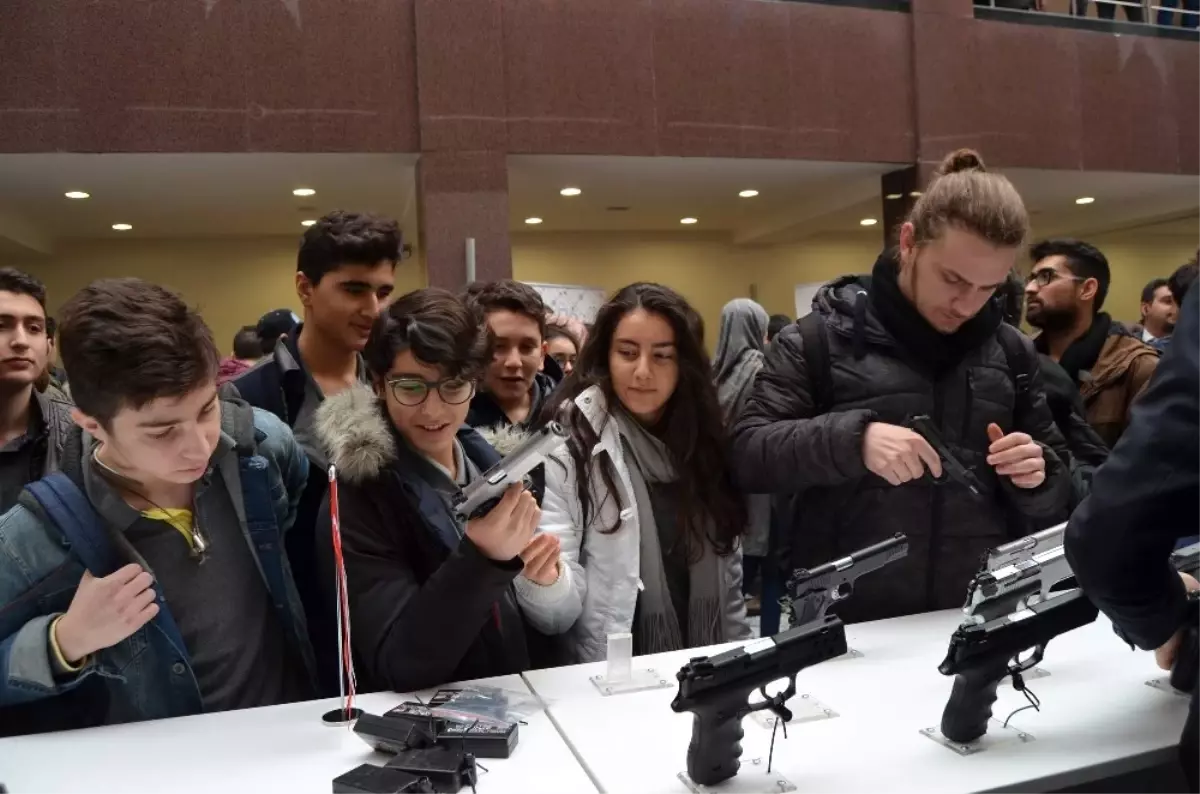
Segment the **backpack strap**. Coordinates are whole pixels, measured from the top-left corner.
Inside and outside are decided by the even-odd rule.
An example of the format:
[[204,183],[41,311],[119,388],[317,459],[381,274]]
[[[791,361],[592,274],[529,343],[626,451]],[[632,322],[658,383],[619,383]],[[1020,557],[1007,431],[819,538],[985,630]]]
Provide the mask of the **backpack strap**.
[[1016,408],[1022,411],[1028,407],[1033,366],[1022,336],[1019,331],[1006,323],[1001,323],[997,332],[997,340],[1004,352],[1009,369],[1012,376],[1016,395]]
[[93,576],[100,578],[111,574],[121,567],[121,561],[107,534],[106,526],[94,509],[81,489],[65,473],[57,472],[29,484],[25,488],[69,543],[71,549]]
[[832,373],[829,352],[828,332],[822,316],[814,311],[800,318],[797,322],[802,341],[804,357],[814,397],[814,415],[820,415],[828,412],[833,407],[832,384]]

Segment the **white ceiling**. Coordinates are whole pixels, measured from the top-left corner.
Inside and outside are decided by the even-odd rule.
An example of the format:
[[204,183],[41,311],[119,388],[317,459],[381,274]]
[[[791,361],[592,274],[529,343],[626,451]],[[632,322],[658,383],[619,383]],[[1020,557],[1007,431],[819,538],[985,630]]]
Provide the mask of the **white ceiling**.
[[[858,222],[864,218],[883,219],[879,176],[899,166],[888,164],[689,158],[626,158],[569,156],[510,156],[510,228],[529,232],[582,231],[664,231],[724,234],[743,244],[791,242],[817,233],[880,233],[880,226],[865,228]],[[1082,234],[1145,226],[1147,233],[1200,235],[1200,177],[1169,175],[1012,169],[1004,172],[1024,196],[1037,235]],[[579,187],[584,193],[572,198],[559,196],[560,188]],[[758,189],[756,198],[738,198],[739,190]],[[696,217],[699,223],[687,227],[678,223],[682,217]],[[1083,206],[1074,203],[1081,196],[1094,197],[1095,203]],[[523,223],[526,217],[541,217],[544,222],[536,226]],[[607,210],[613,205],[630,207],[622,213]]]
[[[52,251],[58,239],[95,238],[299,235],[300,221],[339,208],[373,211],[398,218],[410,243],[416,239],[415,155],[319,154],[263,154],[68,154],[0,155],[0,254]],[[739,245],[793,242],[815,234],[850,233],[879,236],[882,228],[860,226],[862,217],[882,218],[879,178],[896,164],[693,158],[635,158],[572,156],[515,156],[508,158],[511,229],[536,233],[583,231],[656,231],[724,236]],[[1024,196],[1038,236],[1129,230],[1139,234],[1200,236],[1200,177],[1014,169],[1005,172]],[[67,190],[87,190],[92,198],[75,202],[62,197]],[[299,186],[317,189],[314,197],[297,199],[290,192]],[[569,199],[558,194],[566,185],[582,188],[583,194]],[[132,223],[132,232],[114,232],[112,223]],[[1092,205],[1075,205],[1078,196],[1094,196]],[[743,189],[759,190],[756,198],[738,198]],[[531,215],[545,220],[536,227],[523,223]],[[695,226],[680,225],[681,217],[697,217]]]
[[[0,155],[0,234],[39,251],[63,238],[112,238],[114,223],[130,223],[134,229],[119,233],[121,237],[190,237],[301,234],[300,222],[339,208],[378,212],[401,220],[406,237],[416,237],[414,155],[302,154],[38,154],[34,155]],[[318,191],[311,198],[294,197],[291,190],[308,186]],[[65,191],[88,191],[90,199],[66,200]]]

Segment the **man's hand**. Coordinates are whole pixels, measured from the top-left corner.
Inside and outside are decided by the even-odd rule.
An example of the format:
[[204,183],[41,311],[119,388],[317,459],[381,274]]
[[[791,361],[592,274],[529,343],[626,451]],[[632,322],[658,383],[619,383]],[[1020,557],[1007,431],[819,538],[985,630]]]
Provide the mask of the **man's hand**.
[[550,586],[557,581],[559,574],[559,564],[560,544],[557,537],[543,533],[535,535],[520,555],[525,564],[521,575],[541,586]]
[[[1160,669],[1169,671],[1173,667],[1183,636],[1186,627],[1180,627],[1167,642],[1155,650],[1155,660]],[[1188,574],[1180,571],[1179,575],[1184,582],[1185,588],[1188,592],[1200,590],[1200,581]]]
[[936,479],[942,475],[942,464],[938,454],[921,435],[907,428],[874,421],[867,426],[863,439],[863,460],[867,468],[893,485],[898,485],[921,478],[927,468]]
[[988,452],[987,463],[993,467],[998,475],[1009,477],[1013,485],[1025,489],[1031,489],[1040,486],[1045,480],[1045,461],[1043,448],[1026,433],[1011,433],[1006,436],[996,423],[988,424],[987,431],[990,444]]
[[55,641],[68,664],[75,664],[93,652],[111,647],[129,637],[158,614],[152,576],[136,564],[130,564],[103,578],[96,578],[89,572],[85,571],[68,609],[55,626]]
[[532,494],[525,490],[521,484],[514,483],[508,487],[496,506],[483,517],[468,522],[466,534],[485,556],[496,561],[508,561],[517,557],[528,544],[540,520],[541,512]]

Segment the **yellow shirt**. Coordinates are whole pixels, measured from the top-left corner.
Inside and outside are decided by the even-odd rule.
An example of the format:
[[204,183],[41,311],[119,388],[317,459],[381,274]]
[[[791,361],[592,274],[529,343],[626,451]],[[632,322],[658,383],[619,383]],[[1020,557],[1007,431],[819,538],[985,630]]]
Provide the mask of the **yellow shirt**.
[[194,518],[191,510],[182,508],[154,508],[142,511],[142,515],[149,519],[166,522],[178,531],[186,540],[190,549],[195,552]]

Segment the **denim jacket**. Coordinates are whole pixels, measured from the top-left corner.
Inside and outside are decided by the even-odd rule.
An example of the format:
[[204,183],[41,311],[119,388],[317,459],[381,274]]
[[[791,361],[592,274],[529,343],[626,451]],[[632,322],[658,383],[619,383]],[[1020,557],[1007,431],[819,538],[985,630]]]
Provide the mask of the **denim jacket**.
[[[24,495],[21,502],[0,518],[0,722],[35,721],[42,727],[65,728],[188,715],[202,711],[201,697],[188,655],[167,605],[159,594],[160,613],[126,640],[93,654],[78,673],[56,676],[47,630],[54,618],[67,610],[85,568],[56,528]],[[232,400],[222,403],[222,426],[227,452],[213,460],[212,467],[233,496],[243,531],[290,642],[302,656],[311,678],[316,674],[305,618],[281,541],[292,524],[307,475],[308,461],[285,425],[269,413]],[[118,556],[140,562],[140,558],[122,535],[108,533]],[[76,433],[63,470],[79,469],[84,445]],[[6,732],[24,732],[21,725],[4,725]]]

